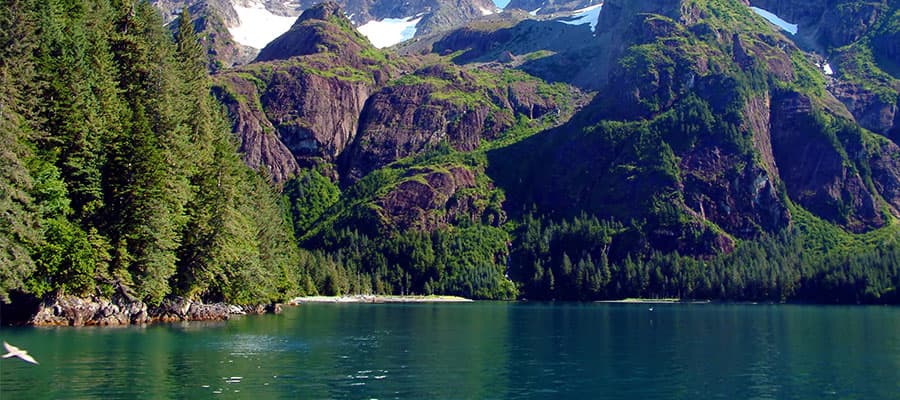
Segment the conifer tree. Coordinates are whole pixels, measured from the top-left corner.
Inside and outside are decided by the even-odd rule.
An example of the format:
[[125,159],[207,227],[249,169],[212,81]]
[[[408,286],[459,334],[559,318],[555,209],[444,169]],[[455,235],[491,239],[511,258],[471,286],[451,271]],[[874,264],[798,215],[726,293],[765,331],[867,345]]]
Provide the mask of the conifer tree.
[[40,240],[39,222],[29,193],[34,183],[25,164],[32,155],[27,143],[31,140],[32,128],[27,110],[32,109],[31,95],[37,88],[33,81],[34,65],[31,53],[36,46],[32,5],[30,1],[16,0],[3,0],[0,4],[0,143],[4,143],[0,150],[0,301],[8,301],[9,290],[21,290],[35,266],[30,253],[30,246]]

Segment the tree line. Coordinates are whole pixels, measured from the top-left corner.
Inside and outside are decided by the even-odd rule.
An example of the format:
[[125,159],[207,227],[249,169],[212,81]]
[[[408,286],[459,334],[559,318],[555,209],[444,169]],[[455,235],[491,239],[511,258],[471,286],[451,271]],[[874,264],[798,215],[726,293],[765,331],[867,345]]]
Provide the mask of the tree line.
[[10,293],[24,293],[39,297],[54,293],[81,295],[120,295],[155,303],[170,295],[242,303],[270,301],[300,292],[299,256],[277,194],[265,178],[243,164],[222,107],[211,97],[204,52],[185,11],[174,33],[164,26],[159,13],[145,0],[3,0],[0,15],[0,169],[0,299],[8,302]]

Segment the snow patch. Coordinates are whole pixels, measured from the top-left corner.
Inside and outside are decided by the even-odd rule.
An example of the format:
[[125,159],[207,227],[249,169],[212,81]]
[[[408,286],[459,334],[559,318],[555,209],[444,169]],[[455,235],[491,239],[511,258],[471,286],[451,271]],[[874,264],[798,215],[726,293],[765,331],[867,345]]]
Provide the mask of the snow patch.
[[530,15],[534,16],[538,15],[536,14],[543,8],[537,8],[537,9],[530,11],[529,12]]
[[420,15],[402,18],[388,18],[378,21],[371,21],[357,28],[360,33],[367,37],[372,44],[377,48],[381,48],[388,47],[412,38],[416,32],[416,25],[422,18],[421,13]]
[[228,29],[234,40],[243,45],[261,49],[273,40],[290,29],[296,19],[297,18],[280,16],[272,13],[265,8],[263,4],[259,3],[251,3],[249,7],[235,5],[234,8],[238,15],[240,25]]
[[603,3],[573,11],[573,15],[560,19],[556,20],[566,24],[575,25],[591,24],[590,25],[591,30],[594,31],[598,22],[599,16],[603,6]]
[[779,17],[773,13],[763,9],[756,7],[750,7],[752,10],[770,22],[776,25],[782,29],[793,35],[796,35],[798,31],[798,24],[792,24]]
[[495,13],[495,11],[480,7],[478,7],[483,16],[485,16],[490,15]]
[[824,71],[825,75],[833,75],[834,73],[832,67],[831,68],[830,63],[827,62],[822,65],[823,73]]

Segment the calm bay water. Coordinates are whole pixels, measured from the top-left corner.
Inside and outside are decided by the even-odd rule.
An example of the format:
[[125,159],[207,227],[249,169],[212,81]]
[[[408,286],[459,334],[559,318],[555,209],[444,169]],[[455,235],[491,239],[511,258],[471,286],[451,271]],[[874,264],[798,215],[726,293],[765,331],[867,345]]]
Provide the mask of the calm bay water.
[[38,367],[13,359],[0,360],[0,399],[119,398],[227,398],[478,399],[482,398],[675,399],[900,399],[900,307],[834,307],[779,305],[658,305],[614,304],[538,304],[477,302],[469,304],[315,304],[286,309],[282,315],[248,317],[223,323],[197,323],[121,328],[0,328],[0,339],[26,349],[42,363]]

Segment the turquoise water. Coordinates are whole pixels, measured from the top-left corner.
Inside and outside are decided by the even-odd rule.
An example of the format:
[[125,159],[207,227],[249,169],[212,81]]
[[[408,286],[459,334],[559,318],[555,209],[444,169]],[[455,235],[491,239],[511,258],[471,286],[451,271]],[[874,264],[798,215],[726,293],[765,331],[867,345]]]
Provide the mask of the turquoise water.
[[195,323],[122,328],[0,328],[0,338],[29,351],[42,364],[35,366],[13,359],[0,359],[0,399],[106,398],[218,398],[479,399],[483,398],[562,399],[900,399],[900,307],[834,307],[779,305],[658,305],[614,304],[543,304],[479,302],[468,304],[319,304],[289,308],[281,315],[247,317],[225,323]]

